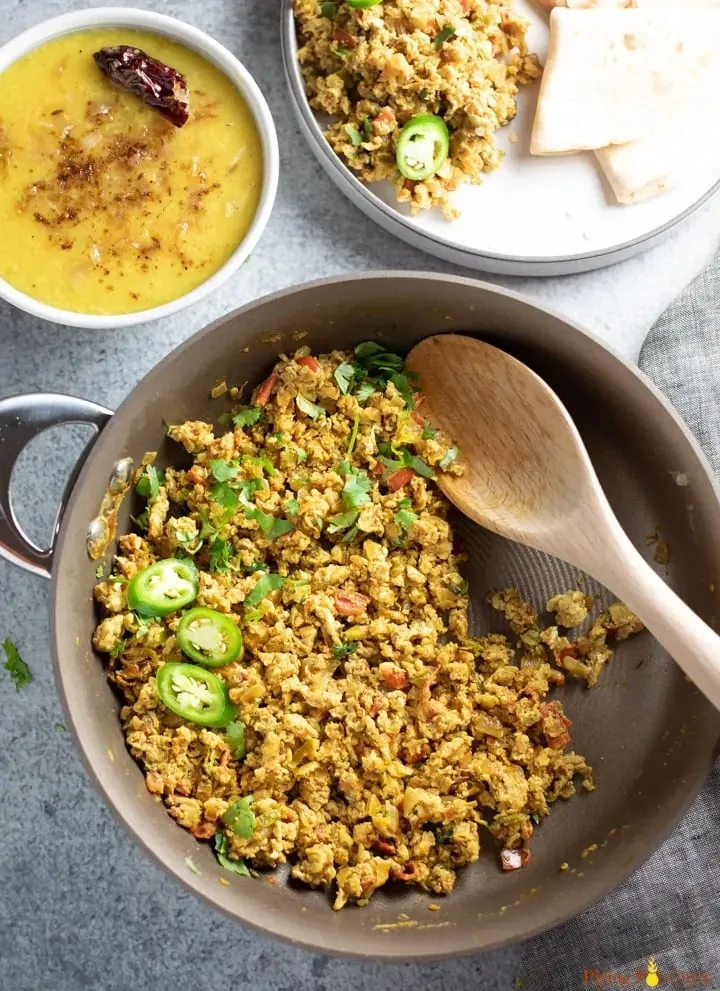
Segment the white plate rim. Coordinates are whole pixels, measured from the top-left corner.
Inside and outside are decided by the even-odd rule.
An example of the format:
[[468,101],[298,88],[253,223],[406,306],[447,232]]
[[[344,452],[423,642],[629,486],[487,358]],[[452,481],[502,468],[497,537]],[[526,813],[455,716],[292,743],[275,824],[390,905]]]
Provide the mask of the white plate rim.
[[[500,254],[467,247],[433,233],[419,229],[381,199],[356,177],[331,148],[308,102],[297,56],[297,40],[292,0],[281,0],[281,46],[286,78],[292,102],[304,135],[316,157],[339,188],[369,216],[410,243],[441,257],[450,257],[472,268],[478,268],[478,262],[484,260],[503,267],[496,270],[511,273],[511,265],[530,266],[536,271],[516,274],[559,274],[562,267],[568,273],[606,266],[648,249],[668,235],[692,216],[720,191],[720,179],[688,207],[666,222],[646,233],[608,248],[555,256],[538,256]],[[422,243],[430,241],[431,247]]]

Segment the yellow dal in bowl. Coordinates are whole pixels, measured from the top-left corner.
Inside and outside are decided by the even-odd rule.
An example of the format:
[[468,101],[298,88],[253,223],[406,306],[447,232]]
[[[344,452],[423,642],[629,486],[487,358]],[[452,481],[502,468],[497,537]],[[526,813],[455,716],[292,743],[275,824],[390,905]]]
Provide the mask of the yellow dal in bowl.
[[[155,34],[119,29],[88,30],[53,40],[24,55],[0,75],[0,276],[27,295],[55,307],[88,314],[120,314],[154,307],[182,296],[205,281],[228,260],[248,230],[257,207],[262,182],[262,154],[260,138],[250,110],[231,81],[204,57],[177,43]],[[121,44],[134,46],[183,73],[189,87],[191,115],[184,127],[176,128],[138,98],[109,82],[91,57],[98,49]]]

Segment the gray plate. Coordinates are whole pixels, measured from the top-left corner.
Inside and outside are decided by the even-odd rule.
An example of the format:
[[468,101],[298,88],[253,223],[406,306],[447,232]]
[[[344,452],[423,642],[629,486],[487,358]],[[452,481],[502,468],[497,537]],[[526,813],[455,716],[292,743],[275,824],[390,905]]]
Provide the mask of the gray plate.
[[306,98],[302,76],[297,60],[297,41],[291,0],[281,0],[281,37],[284,66],[291,100],[301,130],[320,165],[351,202],[387,231],[418,249],[449,262],[484,272],[520,276],[554,276],[579,273],[609,266],[645,251],[658,244],[703,206],[720,188],[719,180],[693,203],[673,218],[639,237],[619,243],[611,248],[581,253],[548,257],[496,254],[470,249],[451,240],[419,229],[397,210],[385,203],[367,186],[360,182],[340,160],[325,139],[321,127]]

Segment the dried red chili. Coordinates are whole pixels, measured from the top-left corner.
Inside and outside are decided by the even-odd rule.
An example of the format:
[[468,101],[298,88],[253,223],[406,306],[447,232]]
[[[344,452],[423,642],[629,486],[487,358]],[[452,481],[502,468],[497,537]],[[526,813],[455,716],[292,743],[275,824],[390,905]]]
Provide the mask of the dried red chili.
[[95,62],[112,83],[137,96],[177,127],[183,126],[189,118],[189,96],[187,83],[183,75],[173,68],[153,58],[140,49],[125,44],[101,49],[93,55]]

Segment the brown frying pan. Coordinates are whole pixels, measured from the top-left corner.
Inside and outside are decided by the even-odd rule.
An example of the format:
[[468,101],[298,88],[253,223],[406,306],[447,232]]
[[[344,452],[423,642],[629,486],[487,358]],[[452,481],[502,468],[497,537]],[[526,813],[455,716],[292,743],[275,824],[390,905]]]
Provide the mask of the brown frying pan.
[[[494,842],[487,836],[480,862],[461,872],[456,890],[430,913],[428,895],[403,888],[379,893],[367,908],[332,912],[326,894],[265,880],[230,877],[218,867],[209,849],[193,840],[146,791],[143,775],[125,750],[117,715],[118,703],[89,644],[96,619],[91,596],[96,566],[85,554],[86,534],[118,461],[158,449],[162,459],[178,459],[178,448],[166,445],[162,420],[215,419],[223,406],[208,399],[208,387],[218,378],[255,382],[267,374],[277,354],[304,343],[320,353],[375,336],[403,353],[426,336],[447,330],[475,334],[518,356],[547,380],[572,412],[617,516],[640,549],[658,528],[672,550],[665,577],[707,622],[715,620],[720,579],[720,503],[707,464],[684,426],[646,379],[577,326],[515,294],[466,279],[434,275],[382,274],[329,280],[278,293],[239,310],[190,339],[164,360],[136,387],[114,416],[91,404],[62,397],[19,397],[0,404],[0,552],[39,573],[48,572],[53,552],[31,547],[18,531],[7,494],[8,476],[18,452],[33,434],[54,423],[87,419],[101,428],[68,498],[52,562],[52,622],[56,673],[74,735],[94,779],[119,817],[148,850],[187,886],[240,921],[314,949],[374,957],[422,959],[475,951],[524,938],[575,914],[606,893],[657,847],[698,791],[709,768],[720,729],[720,718],[647,634],[623,645],[594,691],[571,685],[561,693],[574,725],[574,744],[596,768],[598,791],[560,803],[534,835],[532,861],[521,871],[501,873]],[[483,604],[489,587],[516,584],[540,604],[552,592],[576,585],[577,575],[568,566],[485,533],[464,519],[455,521],[469,551],[467,573],[473,593],[471,614],[475,632],[498,626]],[[123,506],[118,525],[126,528],[130,505]],[[184,861],[190,854],[201,873],[195,876]]]

